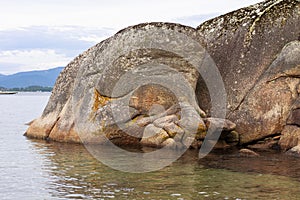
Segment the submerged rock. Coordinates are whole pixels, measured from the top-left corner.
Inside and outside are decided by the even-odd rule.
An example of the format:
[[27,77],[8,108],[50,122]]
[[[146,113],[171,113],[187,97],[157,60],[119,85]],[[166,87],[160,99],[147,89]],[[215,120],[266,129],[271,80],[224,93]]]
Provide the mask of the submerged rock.
[[[67,65],[58,78],[48,103],[41,117],[33,121],[26,132],[26,136],[64,142],[105,143],[109,140],[116,144],[134,145],[179,147],[191,145],[198,149],[207,134],[209,128],[222,132],[222,144],[244,144],[259,140],[283,132],[279,144],[285,149],[295,146],[298,140],[294,130],[299,126],[300,92],[300,41],[298,41],[300,22],[300,4],[298,0],[268,0],[258,4],[229,13],[203,23],[196,29],[178,24],[166,23],[147,23],[129,27],[89,49]],[[226,120],[213,117],[211,98],[206,80],[217,84],[216,76],[204,73],[214,65],[214,61],[223,79],[227,97],[226,105],[217,104],[215,110],[227,109]],[[220,88],[214,88],[219,100],[226,100]],[[214,143],[218,138],[213,131],[208,134]],[[194,67],[199,65],[201,70]]]
[[278,143],[281,136],[275,136],[273,137],[269,137],[262,140],[258,141],[254,144],[247,145],[247,148],[249,148],[253,150],[264,151],[272,151],[276,150],[276,151],[280,150],[280,147]]
[[286,154],[292,156],[296,157],[300,157],[300,145],[298,145],[294,147],[286,152]]
[[[206,127],[202,119],[206,115],[198,106],[194,93],[199,75],[192,63],[202,62],[205,52],[197,40],[195,29],[178,24],[164,23],[146,23],[124,29],[111,37],[88,50],[78,57],[63,70],[58,79],[49,102],[42,116],[32,122],[26,133],[30,137],[36,137],[65,142],[105,143],[109,140],[116,144],[127,145],[139,145],[160,147],[165,145],[171,147],[175,141],[181,147],[185,138],[195,134],[198,130],[205,131]],[[194,43],[187,43],[186,38],[190,38]],[[192,58],[193,53],[197,55]]]
[[239,156],[244,157],[256,157],[261,156],[259,154],[249,149],[240,149],[239,152]]

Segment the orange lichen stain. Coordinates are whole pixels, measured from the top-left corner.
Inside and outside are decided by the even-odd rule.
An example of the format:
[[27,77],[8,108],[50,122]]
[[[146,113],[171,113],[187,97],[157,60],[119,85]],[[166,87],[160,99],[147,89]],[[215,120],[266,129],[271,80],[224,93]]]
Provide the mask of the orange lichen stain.
[[204,124],[200,123],[198,125],[198,130],[197,131],[199,132],[203,132],[207,130],[207,128]]
[[109,102],[113,100],[114,100],[114,98],[106,97],[101,95],[97,89],[94,89],[94,95],[93,97],[94,101],[92,109],[94,111],[90,113],[90,120],[94,120],[97,114],[96,113],[98,109],[104,106]]
[[112,98],[108,97],[102,96],[97,89],[94,89],[94,98],[93,111],[95,112],[101,107],[105,106],[108,102],[112,100]]

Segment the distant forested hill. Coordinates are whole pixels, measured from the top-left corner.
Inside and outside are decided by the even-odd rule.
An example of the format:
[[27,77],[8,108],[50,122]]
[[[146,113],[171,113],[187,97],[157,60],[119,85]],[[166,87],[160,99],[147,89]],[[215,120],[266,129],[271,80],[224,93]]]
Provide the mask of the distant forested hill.
[[62,71],[63,67],[58,67],[51,69],[47,70],[35,71],[21,72],[14,74],[10,75],[6,75],[0,74],[0,87],[7,88],[7,89],[16,88],[25,88],[31,86],[52,87],[53,87],[56,80],[56,79],[61,71]]

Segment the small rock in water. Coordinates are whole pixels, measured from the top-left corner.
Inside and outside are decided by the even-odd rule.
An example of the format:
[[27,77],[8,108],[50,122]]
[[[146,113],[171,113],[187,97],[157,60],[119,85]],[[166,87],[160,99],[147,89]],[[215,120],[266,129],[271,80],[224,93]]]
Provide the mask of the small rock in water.
[[300,145],[298,145],[294,147],[286,152],[286,154],[292,156],[296,157],[300,157]]
[[249,149],[240,149],[239,152],[239,156],[244,157],[258,157],[261,156],[257,153]]
[[171,196],[176,197],[178,197],[182,195],[178,193],[173,193],[175,194],[171,194]]
[[203,194],[207,194],[207,192],[198,192],[198,194],[205,195]]
[[114,195],[115,193],[116,192],[108,191],[103,191],[103,194],[110,195]]

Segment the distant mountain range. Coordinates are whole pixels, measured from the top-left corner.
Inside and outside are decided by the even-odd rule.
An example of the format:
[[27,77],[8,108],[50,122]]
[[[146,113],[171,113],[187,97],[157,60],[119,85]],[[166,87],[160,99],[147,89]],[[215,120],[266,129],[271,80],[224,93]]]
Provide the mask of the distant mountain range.
[[16,88],[23,88],[31,86],[32,86],[53,87],[58,76],[61,71],[62,71],[63,67],[59,67],[47,70],[33,71],[21,72],[14,74],[10,75],[6,75],[0,74],[0,87],[9,88],[7,89]]

